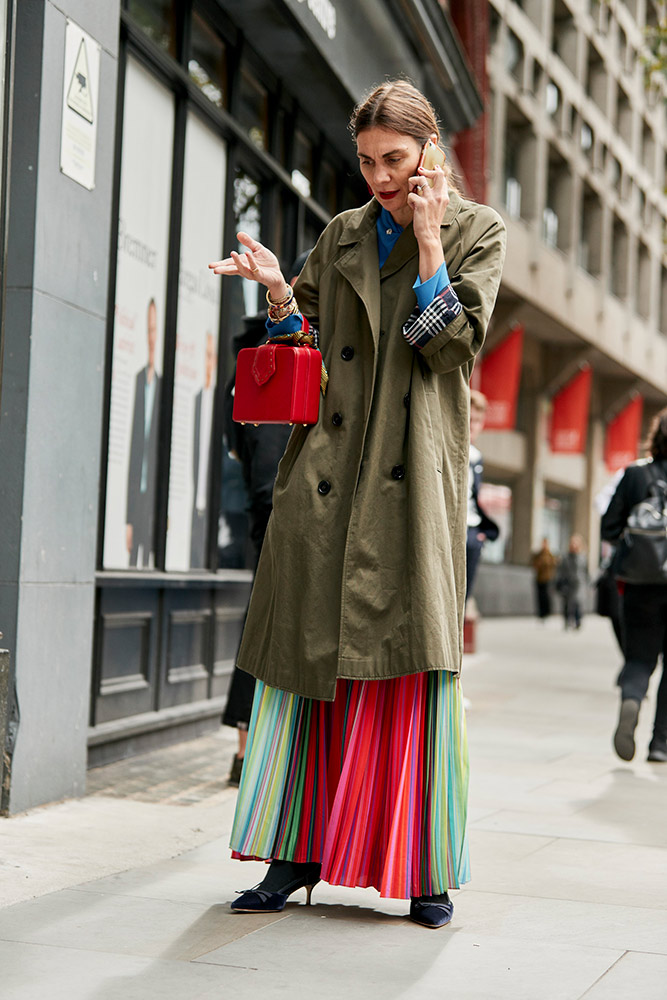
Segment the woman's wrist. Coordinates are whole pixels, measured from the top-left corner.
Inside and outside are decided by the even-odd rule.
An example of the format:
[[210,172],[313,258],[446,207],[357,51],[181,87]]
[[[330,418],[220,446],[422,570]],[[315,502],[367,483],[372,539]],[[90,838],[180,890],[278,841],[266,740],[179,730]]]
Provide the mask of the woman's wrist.
[[434,276],[445,261],[443,249],[440,240],[436,242],[419,244],[419,277],[423,283]]
[[282,276],[280,280],[274,284],[270,285],[267,290],[268,299],[273,303],[279,303],[289,297],[291,291],[291,287]]

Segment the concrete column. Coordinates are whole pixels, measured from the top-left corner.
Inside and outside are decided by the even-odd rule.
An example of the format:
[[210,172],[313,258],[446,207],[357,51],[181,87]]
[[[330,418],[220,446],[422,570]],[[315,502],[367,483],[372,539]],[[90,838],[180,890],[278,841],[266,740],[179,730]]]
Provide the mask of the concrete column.
[[549,413],[549,398],[542,394],[537,394],[535,401],[535,456],[533,470],[532,493],[531,540],[531,552],[539,549],[543,535],[542,513],[544,509],[545,497],[545,477],[544,466],[548,448],[547,432]]
[[[119,0],[95,4],[82,0],[22,0],[17,6],[9,232],[6,277],[5,341],[0,420],[0,462],[7,487],[0,501],[0,624],[11,656],[21,717],[13,761],[8,807],[10,813],[84,791],[93,621],[105,334],[106,330],[119,27]],[[91,192],[59,171],[66,25],[69,17],[101,45],[95,188]]]

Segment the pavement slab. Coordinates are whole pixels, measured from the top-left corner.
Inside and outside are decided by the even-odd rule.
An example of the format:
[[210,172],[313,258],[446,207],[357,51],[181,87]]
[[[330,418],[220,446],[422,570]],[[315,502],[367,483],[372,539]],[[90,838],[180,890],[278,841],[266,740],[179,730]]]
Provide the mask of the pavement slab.
[[365,998],[373,990],[385,1000],[448,997],[464,1000],[667,1000],[667,826],[665,819],[667,768],[644,761],[652,723],[647,706],[641,712],[635,761],[619,762],[610,747],[619,699],[614,684],[620,660],[609,623],[589,615],[579,633],[565,632],[555,618],[542,627],[530,619],[489,619],[478,628],[479,653],[465,658],[463,677],[471,758],[469,826],[473,881],[454,894],[455,914],[452,925],[436,933],[409,923],[407,901],[382,899],[376,891],[317,885],[309,908],[303,891],[293,895],[282,914],[239,915],[228,908],[236,892],[261,880],[263,864],[232,862],[227,845],[237,793],[225,784],[235,746],[234,732],[227,730],[90,771],[89,794],[81,801],[60,803],[0,822],[0,996],[5,1000],[238,1000],[303,996]]

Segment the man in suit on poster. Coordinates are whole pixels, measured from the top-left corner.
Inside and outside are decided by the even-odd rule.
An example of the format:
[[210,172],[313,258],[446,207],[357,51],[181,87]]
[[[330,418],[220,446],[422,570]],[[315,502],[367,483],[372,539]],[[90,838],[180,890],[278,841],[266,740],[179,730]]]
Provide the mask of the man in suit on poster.
[[211,464],[211,435],[213,420],[214,382],[217,365],[217,354],[215,340],[211,332],[206,332],[205,379],[203,387],[195,398],[193,452],[193,502],[190,564],[190,568],[200,568],[206,565],[206,533]]
[[157,338],[157,313],[155,300],[151,297],[147,310],[148,364],[136,375],[133,414],[130,439],[130,453],[128,475],[126,519],[126,545],[129,556],[129,565],[145,568],[152,564],[154,555],[154,518],[157,470],[159,413],[161,380],[155,369],[155,357]]

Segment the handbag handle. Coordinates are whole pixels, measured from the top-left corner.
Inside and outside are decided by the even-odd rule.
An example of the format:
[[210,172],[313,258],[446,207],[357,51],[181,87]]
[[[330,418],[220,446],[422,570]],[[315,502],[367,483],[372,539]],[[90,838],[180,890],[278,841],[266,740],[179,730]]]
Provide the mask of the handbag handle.
[[[319,351],[318,338],[316,331],[312,328],[312,334],[303,330],[291,333],[278,335],[268,338],[267,344],[282,344],[286,346],[290,344],[294,346],[307,346]],[[323,396],[327,395],[326,394],[329,378],[323,359],[321,365],[320,387]]]

